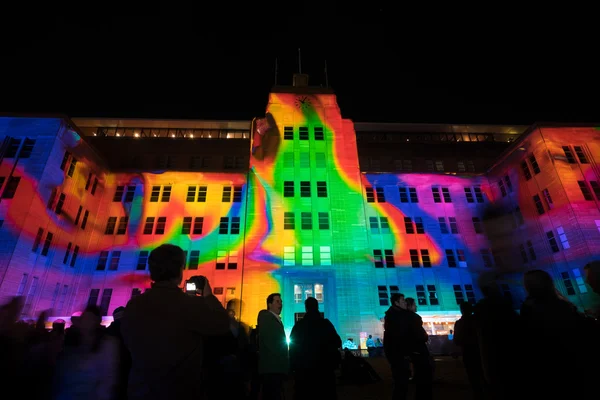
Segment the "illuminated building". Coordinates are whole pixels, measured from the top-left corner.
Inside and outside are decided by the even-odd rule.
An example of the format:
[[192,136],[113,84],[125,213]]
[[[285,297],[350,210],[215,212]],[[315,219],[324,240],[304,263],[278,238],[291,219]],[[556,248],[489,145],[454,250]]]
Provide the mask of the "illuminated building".
[[67,316],[89,302],[98,303],[107,314],[149,286],[146,262],[148,252],[161,243],[175,243],[187,251],[186,277],[199,273],[208,276],[216,296],[224,302],[242,298],[241,318],[252,326],[269,293],[283,293],[283,320],[288,332],[304,310],[305,296],[315,296],[343,338],[382,334],[381,320],[395,290],[415,298],[430,331],[447,329],[429,323],[456,320],[459,301],[477,301],[481,296],[476,284],[479,274],[494,271],[500,277],[503,290],[519,305],[523,298],[522,271],[544,267],[555,277],[558,288],[579,307],[587,309],[593,300],[581,277],[582,266],[600,253],[600,130],[591,126],[501,126],[355,123],[342,117],[332,90],[300,85],[274,88],[269,97],[266,116],[250,121],[177,121],[1,117],[0,212],[0,292],[4,300],[16,294],[26,296],[25,318],[51,308],[56,316]]

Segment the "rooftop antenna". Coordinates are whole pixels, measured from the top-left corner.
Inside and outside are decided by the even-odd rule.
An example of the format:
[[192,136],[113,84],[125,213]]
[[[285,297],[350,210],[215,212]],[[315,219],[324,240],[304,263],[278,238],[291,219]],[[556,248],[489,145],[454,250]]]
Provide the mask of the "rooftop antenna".
[[278,69],[278,60],[276,56],[275,61],[275,86],[277,85]]
[[329,88],[328,79],[327,63],[325,59],[324,73],[325,71],[325,78],[326,88]]
[[298,55],[299,67],[299,71],[300,75],[302,73],[301,62],[301,50],[302,49],[298,48]]

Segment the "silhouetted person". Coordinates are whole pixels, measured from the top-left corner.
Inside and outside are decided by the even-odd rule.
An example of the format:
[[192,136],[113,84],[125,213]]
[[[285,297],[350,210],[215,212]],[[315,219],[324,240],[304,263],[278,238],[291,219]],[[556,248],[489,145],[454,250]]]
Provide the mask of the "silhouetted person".
[[[524,285],[528,295],[521,309],[521,316],[524,327],[524,345],[527,357],[528,384],[531,395],[541,398],[570,398],[585,399],[590,398],[593,390],[598,397],[597,388],[591,389],[597,383],[592,381],[600,377],[597,366],[599,361],[590,356],[588,346],[596,342],[599,336],[590,336],[584,324],[586,317],[579,313],[575,305],[564,298],[556,289],[552,278],[545,270],[531,270],[524,275]],[[587,375],[589,379],[581,379]]]
[[455,322],[454,329],[454,336],[453,340],[456,345],[461,348],[463,362],[473,393],[473,398],[477,400],[483,399],[483,373],[481,363],[477,333],[477,328],[473,312],[473,306],[467,302],[460,303],[461,318]]
[[[333,400],[337,399],[335,370],[339,365],[341,357],[340,350],[342,343],[340,338],[331,322],[327,319],[322,317],[318,308],[318,301],[312,297],[308,297],[305,301],[306,315],[294,325],[290,337],[290,361],[291,369],[295,374],[295,399],[314,399]],[[315,391],[315,386],[320,389]]]
[[512,398],[521,391],[523,375],[521,370],[523,353],[520,347],[522,334],[517,313],[513,310],[510,300],[503,295],[493,275],[483,275],[480,279],[480,286],[484,297],[475,305],[474,312],[476,323],[486,391],[492,399],[505,399]]
[[150,253],[148,263],[153,286],[142,294],[131,299],[127,305],[122,321],[121,331],[132,358],[132,365],[128,385],[128,396],[129,400],[144,399],[161,399],[186,400],[200,398],[203,392],[203,385],[201,381],[204,348],[210,340],[204,337],[229,333],[229,319],[227,313],[221,304],[214,296],[206,278],[204,288],[197,288],[196,295],[185,294],[179,286],[182,280],[185,257],[183,250],[178,246],[163,244]]
[[283,383],[289,372],[288,346],[284,329],[280,316],[282,308],[282,302],[280,293],[272,293],[267,298],[267,309],[260,311],[258,316],[259,342],[259,371],[262,381],[262,391],[264,400],[277,400],[282,399]]
[[423,323],[422,319],[417,313],[417,308],[414,297],[405,299],[407,309],[411,314],[412,319],[411,324],[417,332],[413,348],[410,357],[412,363],[414,368],[414,375],[413,379],[416,385],[415,399],[419,400],[430,400],[432,397],[432,391],[433,375],[431,358],[427,345],[428,335],[423,328]]
[[123,317],[126,307],[120,306],[113,311],[113,321],[106,330],[106,333],[114,337],[119,342],[119,352],[120,354],[118,370],[118,378],[116,400],[123,400],[127,398],[127,382],[131,367],[131,356],[125,344],[121,331],[121,318]]
[[383,340],[385,354],[391,366],[394,385],[392,400],[402,400],[406,399],[410,374],[410,358],[413,352],[420,348],[421,344],[427,341],[426,334],[412,313],[406,309],[406,302],[403,294],[395,293],[390,298],[392,305],[386,312],[384,327],[384,342]]

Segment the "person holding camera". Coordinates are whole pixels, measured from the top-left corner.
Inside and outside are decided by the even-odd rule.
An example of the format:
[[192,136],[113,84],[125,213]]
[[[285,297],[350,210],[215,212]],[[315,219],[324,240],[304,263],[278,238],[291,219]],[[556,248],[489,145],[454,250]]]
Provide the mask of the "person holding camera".
[[186,283],[186,294],[179,286],[182,280],[185,257],[183,250],[176,245],[164,244],[151,251],[148,262],[152,282],[152,287],[142,294],[131,299],[127,305],[121,324],[123,339],[131,354],[132,362],[128,386],[128,396],[129,400],[144,399],[186,399],[203,398],[203,385],[201,381],[205,337],[228,334],[230,330],[230,322],[227,312],[213,294],[207,278],[200,276],[194,277]]

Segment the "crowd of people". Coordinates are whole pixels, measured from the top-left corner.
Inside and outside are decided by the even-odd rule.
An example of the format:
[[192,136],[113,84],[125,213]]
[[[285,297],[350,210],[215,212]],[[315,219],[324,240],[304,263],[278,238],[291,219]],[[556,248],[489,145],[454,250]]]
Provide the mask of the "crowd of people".
[[[280,316],[283,307],[282,296],[274,292],[266,298],[266,308],[258,314],[256,328],[250,329],[239,320],[240,302],[231,300],[225,308],[213,294],[207,278],[191,292],[181,290],[185,255],[181,247],[165,244],[153,249],[147,261],[153,286],[142,294],[131,299],[126,306],[114,309],[112,325],[103,328],[101,310],[95,305],[88,305],[80,315],[71,317],[71,326],[65,329],[65,321],[57,320],[49,332],[45,326],[47,312],[42,313],[36,321],[20,321],[24,298],[16,297],[0,308],[0,372],[6,393],[26,393],[26,397],[57,400],[248,399],[278,400],[284,398],[284,383],[293,376],[295,399],[336,399],[336,370],[341,370],[343,379],[355,383],[381,380],[371,365],[344,346],[333,324],[320,313],[318,301],[311,296],[305,300],[305,316],[295,323],[288,342]],[[479,282],[484,297],[473,307],[467,303],[461,304],[462,318],[455,323],[453,342],[461,348],[465,366],[475,399],[556,398],[557,394],[579,399],[597,398],[596,380],[599,375],[598,320],[582,315],[576,307],[558,293],[550,276],[544,270],[526,272],[524,283],[528,296],[519,313],[515,312],[494,281]],[[390,365],[394,382],[393,399],[406,399],[410,380],[414,381],[416,399],[432,399],[433,363],[427,346],[428,338],[414,300],[395,292],[385,316],[383,348]],[[370,335],[366,343],[371,356],[378,355],[382,342]],[[597,273],[589,285],[598,293]],[[589,277],[596,265],[586,268]]]

